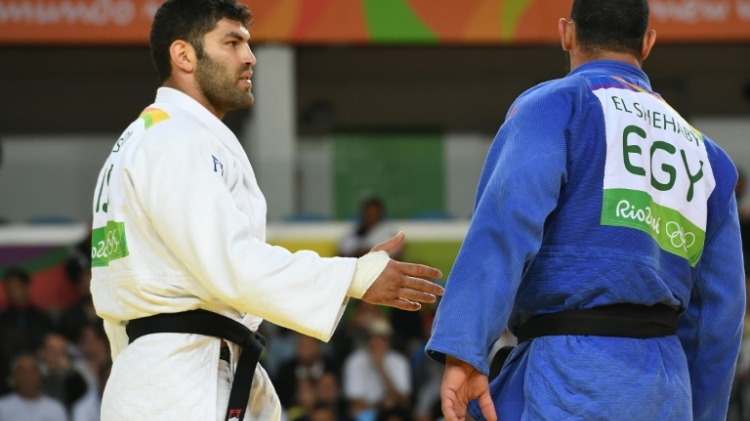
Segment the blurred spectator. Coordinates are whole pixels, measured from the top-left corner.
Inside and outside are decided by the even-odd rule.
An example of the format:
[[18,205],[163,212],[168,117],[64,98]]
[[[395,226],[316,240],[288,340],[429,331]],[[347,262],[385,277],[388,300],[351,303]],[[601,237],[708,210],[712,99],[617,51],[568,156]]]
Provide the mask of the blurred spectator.
[[426,340],[424,328],[423,312],[419,311],[407,311],[396,308],[392,308],[389,315],[390,323],[394,330],[392,341],[393,348],[406,355],[409,356],[418,350],[422,353]]
[[336,373],[328,371],[323,374],[318,380],[316,386],[316,393],[318,401],[334,408],[337,421],[351,421],[351,417],[349,415],[349,408],[347,400],[342,396],[339,378]]
[[[750,304],[747,305],[746,310],[743,336],[741,344],[730,397],[727,419],[729,421],[750,421]],[[735,188],[735,194],[738,206],[738,211],[746,281],[746,302],[750,303],[750,293],[748,281],[750,277],[750,212],[744,207],[742,202],[745,193],[746,183],[743,171],[738,169],[738,178]]]
[[6,355],[15,355],[19,353],[32,351],[41,345],[43,338],[52,328],[52,322],[47,314],[33,306],[29,300],[29,292],[30,278],[28,273],[18,268],[7,269],[3,278],[3,284],[9,303],[9,307],[0,317],[0,335]]
[[390,340],[392,333],[392,329],[388,322],[375,319],[369,327],[368,332],[369,336],[366,347],[356,351],[347,358],[344,364],[344,394],[349,401],[351,414],[356,418],[360,418],[360,413],[367,413],[372,409],[383,410],[398,407],[408,408],[410,403],[411,383],[411,373],[408,359],[396,351],[392,350]]
[[[40,346],[44,337],[52,328],[52,322],[46,314],[32,305],[29,300],[29,290],[30,278],[28,273],[18,268],[11,268],[5,272],[2,283],[10,305],[7,310],[0,314],[0,373],[8,376],[10,360],[15,355],[32,352]],[[0,382],[0,394],[7,393],[9,390],[4,382]]]
[[108,341],[103,330],[97,326],[88,325],[83,327],[80,331],[77,342],[77,346],[80,353],[80,360],[76,360],[75,365],[76,367],[84,377],[90,390],[96,390],[100,387],[99,382],[100,372],[104,366],[111,364],[111,358]]
[[[444,366],[427,357],[424,351],[424,343],[418,349],[414,349],[410,356],[410,360],[412,364],[414,376],[413,387],[414,385],[414,419],[417,421],[434,421],[442,418],[440,395],[440,389]],[[423,320],[423,331],[426,332],[425,343],[429,336],[434,318],[435,312],[439,304],[439,300],[434,303],[425,305],[420,312]]]
[[[745,321],[738,359],[731,391],[727,419],[729,421],[750,421],[750,306],[746,306]],[[746,285],[746,300],[750,299],[750,285]]]
[[297,333],[291,330],[281,327],[269,322],[263,322],[259,328],[259,332],[266,338],[268,344],[261,356],[261,361],[269,376],[274,380],[277,376],[281,364],[294,357],[296,353],[296,346]]
[[297,403],[294,401],[296,386],[301,380],[306,379],[312,380],[314,384],[327,371],[337,371],[334,362],[329,359],[324,358],[320,341],[314,338],[307,336],[297,334],[296,356],[282,364],[279,369],[274,384],[281,403],[286,409]]
[[96,314],[94,307],[90,289],[91,278],[90,243],[90,237],[88,237],[73,249],[72,256],[68,261],[66,265],[66,271],[69,279],[75,287],[78,295],[78,299],[76,303],[64,311],[61,315],[59,323],[59,330],[69,341],[73,342],[77,341],[81,330],[84,326],[91,325],[100,326],[103,330],[103,322]]
[[[386,212],[384,204],[379,198],[370,198],[362,203],[359,224],[354,232],[346,235],[340,240],[339,247],[339,255],[347,257],[360,257],[366,254],[375,246],[386,241],[397,234],[393,227],[385,219]],[[401,260],[402,247],[391,254],[392,259]]]
[[311,413],[317,401],[317,398],[314,380],[307,378],[303,378],[297,382],[295,392],[294,405],[288,408],[287,415],[289,421],[308,421]]
[[14,393],[0,399],[0,421],[66,421],[68,418],[62,405],[54,399],[40,395],[40,374],[36,359],[32,356],[24,354],[16,358],[12,365],[12,380]]
[[[364,346],[369,338],[369,331],[374,322],[381,321],[389,324],[388,320],[381,309],[377,306],[360,300],[356,300],[354,306],[354,310],[347,322],[347,330],[348,336],[347,340],[357,348]],[[350,353],[348,351],[346,355]]]
[[418,366],[415,371],[415,395],[414,412],[416,421],[431,421],[435,420],[435,412],[440,410],[440,389],[443,372],[443,365],[425,357],[419,360]]
[[738,179],[735,188],[735,194],[738,206],[739,207],[738,212],[740,223],[740,228],[746,279],[750,276],[750,211],[741,205],[745,194],[746,184],[744,173],[738,169]]
[[[729,421],[750,421],[750,304],[746,308],[743,336],[741,344],[730,397],[727,419]],[[735,194],[739,208],[738,210],[746,280],[746,302],[750,303],[750,286],[748,282],[750,274],[750,213],[742,205],[742,201],[745,191],[745,177],[742,171],[738,169],[738,179],[735,188]]]
[[403,408],[399,407],[395,407],[379,412],[376,421],[411,421],[411,417],[408,411]]
[[311,421],[338,421],[336,415],[336,409],[332,405],[322,402],[318,402],[313,408],[308,418]]
[[111,363],[107,362],[100,367],[97,378],[98,389],[88,391],[78,402],[73,405],[71,421],[100,421],[101,404],[101,400],[105,386],[111,370]]
[[41,389],[44,394],[58,400],[65,406],[66,410],[70,411],[74,403],[84,396],[88,388],[84,377],[74,367],[69,354],[67,341],[62,335],[51,333],[45,337],[44,343],[39,352],[41,363],[41,370],[42,374]]

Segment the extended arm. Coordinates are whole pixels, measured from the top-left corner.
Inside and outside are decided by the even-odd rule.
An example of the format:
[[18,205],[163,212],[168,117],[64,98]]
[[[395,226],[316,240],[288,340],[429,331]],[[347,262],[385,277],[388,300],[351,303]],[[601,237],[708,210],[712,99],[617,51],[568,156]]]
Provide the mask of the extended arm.
[[[368,264],[364,271],[367,279],[357,283],[358,288],[351,289],[358,259],[323,258],[310,251],[290,252],[284,248],[272,246],[253,236],[249,219],[237,207],[221,177],[213,169],[212,153],[206,144],[189,139],[171,139],[153,142],[141,150],[132,167],[125,170],[134,198],[145,212],[165,245],[211,295],[237,309],[263,318],[277,324],[323,340],[329,340],[348,296],[362,297],[381,304],[398,305],[411,309],[419,306],[414,301],[435,299],[430,293],[440,292],[439,288],[413,276],[440,276],[437,271],[390,261],[385,255],[378,264]],[[375,297],[365,295],[371,287],[380,293]]]

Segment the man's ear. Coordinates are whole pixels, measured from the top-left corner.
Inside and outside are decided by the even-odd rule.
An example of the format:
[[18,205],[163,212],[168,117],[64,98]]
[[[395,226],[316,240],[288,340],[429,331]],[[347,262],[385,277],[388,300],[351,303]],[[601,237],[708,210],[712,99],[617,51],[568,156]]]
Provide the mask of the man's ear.
[[176,40],[171,45],[169,49],[173,70],[179,70],[185,73],[191,73],[195,71],[197,60],[197,55],[193,46],[189,43],[183,40]]
[[560,38],[562,47],[564,51],[570,51],[572,48],[575,41],[575,26],[574,22],[561,18],[558,22],[558,31]]
[[655,43],[656,39],[656,31],[652,29],[645,34],[642,47],[641,54],[641,61],[645,60],[649,55]]

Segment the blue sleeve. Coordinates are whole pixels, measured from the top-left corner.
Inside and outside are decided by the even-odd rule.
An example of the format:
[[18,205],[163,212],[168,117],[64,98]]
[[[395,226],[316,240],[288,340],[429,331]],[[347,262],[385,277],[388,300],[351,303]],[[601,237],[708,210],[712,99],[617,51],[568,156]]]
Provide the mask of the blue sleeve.
[[519,105],[512,108],[508,118],[499,131],[488,154],[479,183],[474,214],[468,231],[448,280],[446,290],[438,309],[431,338],[426,348],[427,355],[443,363],[447,354],[469,363],[485,375],[489,371],[486,358],[493,344],[505,329],[526,264],[532,260],[540,248],[546,219],[556,207],[561,188],[566,180],[568,124],[575,105],[559,94],[544,96],[533,101],[519,101]]
[[742,334],[745,305],[745,285],[738,214],[735,197],[731,195],[723,220],[712,237],[707,242],[700,262],[696,268],[697,274],[690,301],[685,313],[678,319],[678,334],[686,354],[691,381],[694,421],[726,419],[728,400]]

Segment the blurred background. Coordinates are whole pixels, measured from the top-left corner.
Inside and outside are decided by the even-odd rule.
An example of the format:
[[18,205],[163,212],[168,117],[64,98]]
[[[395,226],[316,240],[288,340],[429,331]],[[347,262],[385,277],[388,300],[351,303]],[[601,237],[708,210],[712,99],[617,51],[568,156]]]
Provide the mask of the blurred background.
[[[556,20],[569,17],[570,0],[243,0],[253,10],[252,47],[258,59],[252,84],[256,100],[251,109],[231,113],[224,119],[246,149],[268,203],[268,240],[293,250],[312,249],[325,256],[356,255],[401,229],[408,240],[398,257],[439,267],[447,276],[467,228],[484,156],[512,101],[532,85],[567,74],[567,57],[558,44]],[[24,351],[41,363],[40,391],[61,401],[70,420],[89,420],[95,406],[109,366],[105,339],[90,303],[89,221],[98,171],[121,133],[153,99],[158,83],[148,52],[148,31],[159,0],[0,0],[0,275],[4,279],[0,294],[0,392],[19,393],[18,383],[4,380],[30,372],[11,360]],[[424,360],[421,350],[428,337],[434,306],[410,315],[356,304],[351,305],[333,342],[325,345],[264,323],[264,331],[271,339],[263,360],[276,383],[289,419],[430,420],[441,418],[435,401],[441,369]],[[650,0],[652,28],[658,30],[657,46],[643,66],[657,92],[699,130],[724,147],[741,170],[750,165],[750,0]],[[750,419],[750,406],[744,405],[750,354],[739,371],[729,419]],[[394,377],[386,382],[364,361],[385,360]],[[46,350],[62,344],[64,351],[56,363]],[[78,372],[89,387],[69,386]],[[742,189],[737,189],[745,217]]]

